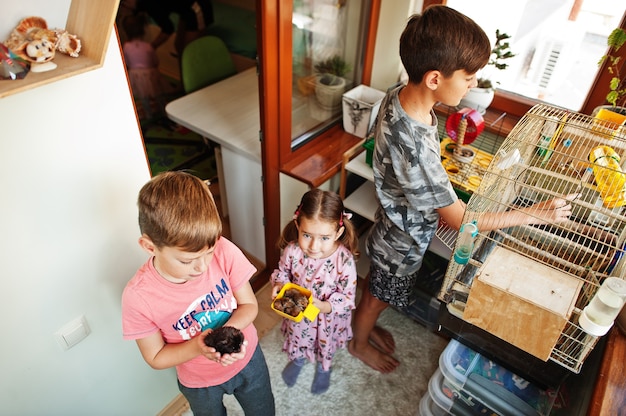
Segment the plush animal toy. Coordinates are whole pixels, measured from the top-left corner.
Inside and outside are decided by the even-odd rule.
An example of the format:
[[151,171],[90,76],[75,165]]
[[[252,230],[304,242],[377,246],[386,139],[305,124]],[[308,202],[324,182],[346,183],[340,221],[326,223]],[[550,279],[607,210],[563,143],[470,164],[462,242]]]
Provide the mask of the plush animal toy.
[[[81,47],[81,42],[75,35],[71,35],[62,29],[49,29],[45,20],[41,17],[31,16],[21,20],[4,43],[11,51],[21,58],[34,64],[41,64],[50,63],[46,66],[41,66],[39,72],[56,68],[55,64],[51,63],[55,56],[56,51],[68,54],[73,57],[77,57]],[[32,65],[31,70],[37,72],[36,66]]]

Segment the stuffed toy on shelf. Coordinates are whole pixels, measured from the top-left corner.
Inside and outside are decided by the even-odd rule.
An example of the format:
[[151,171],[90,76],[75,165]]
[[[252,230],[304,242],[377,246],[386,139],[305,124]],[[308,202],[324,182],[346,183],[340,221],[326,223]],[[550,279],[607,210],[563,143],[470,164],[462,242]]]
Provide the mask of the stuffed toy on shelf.
[[70,56],[74,57],[78,57],[81,47],[81,43],[77,36],[69,33],[63,29],[49,29],[46,21],[42,17],[32,16],[21,20],[11,33],[9,37],[3,44],[21,58],[31,63],[31,71],[36,72],[43,72],[55,69],[57,66],[53,61],[57,50]]

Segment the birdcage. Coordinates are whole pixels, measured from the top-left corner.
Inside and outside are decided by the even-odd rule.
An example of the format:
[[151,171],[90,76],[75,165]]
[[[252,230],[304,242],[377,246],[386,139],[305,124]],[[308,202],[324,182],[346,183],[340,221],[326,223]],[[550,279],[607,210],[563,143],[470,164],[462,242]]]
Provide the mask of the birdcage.
[[626,233],[624,210],[626,203],[626,176],[622,172],[622,161],[626,161],[626,127],[548,105],[537,105],[525,114],[506,138],[487,168],[479,185],[467,203],[463,224],[480,223],[482,214],[512,211],[521,215],[524,208],[558,197],[572,195],[572,214],[566,222],[541,224],[542,212],[536,211],[535,225],[520,225],[472,235],[466,231],[451,235],[445,226],[440,227],[438,234],[443,241],[448,241],[454,255],[450,262],[438,297],[454,315],[477,326],[544,361],[551,360],[577,374],[599,338],[585,332],[578,321],[581,313],[608,275],[624,279],[626,272],[623,256]]

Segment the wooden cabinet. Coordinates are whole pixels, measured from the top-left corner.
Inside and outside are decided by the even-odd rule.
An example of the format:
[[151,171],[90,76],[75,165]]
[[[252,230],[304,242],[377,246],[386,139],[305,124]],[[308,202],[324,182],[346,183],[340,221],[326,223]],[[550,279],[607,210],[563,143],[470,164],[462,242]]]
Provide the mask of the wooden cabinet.
[[[0,98],[21,92],[98,68],[102,66],[105,56],[120,0],[71,0],[67,14],[67,20],[64,27],[49,22],[42,6],[42,14],[26,10],[29,15],[38,15],[46,19],[51,28],[59,27],[65,29],[70,33],[76,35],[81,41],[82,47],[79,57],[75,58],[59,53],[55,54],[54,63],[58,64],[55,70],[39,73],[29,72],[24,79],[11,81],[7,80],[0,81]],[[3,27],[1,33],[9,33],[13,28]],[[16,6],[3,5],[3,9],[20,7],[18,1]],[[62,3],[54,0],[44,4],[48,7],[52,3]],[[19,20],[14,22],[14,26],[18,24]]]

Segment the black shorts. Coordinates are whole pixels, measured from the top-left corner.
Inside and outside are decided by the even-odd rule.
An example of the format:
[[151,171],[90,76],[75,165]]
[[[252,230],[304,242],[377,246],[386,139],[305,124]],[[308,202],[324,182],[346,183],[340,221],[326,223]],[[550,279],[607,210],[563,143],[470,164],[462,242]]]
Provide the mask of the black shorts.
[[409,306],[410,299],[412,291],[417,281],[418,276],[418,272],[408,275],[401,275],[401,276],[390,274],[372,264],[370,266],[369,289],[372,296],[379,300],[398,308],[405,308]]

